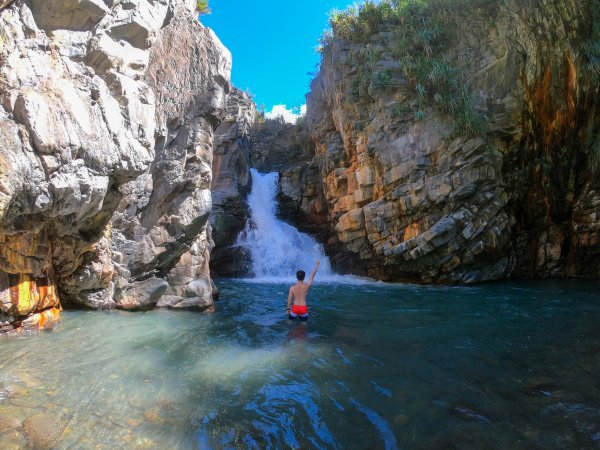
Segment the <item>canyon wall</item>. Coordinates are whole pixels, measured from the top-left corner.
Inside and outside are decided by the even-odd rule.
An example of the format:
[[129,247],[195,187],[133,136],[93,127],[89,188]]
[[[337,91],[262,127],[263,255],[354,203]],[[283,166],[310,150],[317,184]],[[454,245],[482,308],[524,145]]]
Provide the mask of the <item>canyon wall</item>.
[[215,276],[245,276],[249,265],[249,257],[242,247],[236,245],[237,237],[244,228],[248,217],[248,207],[245,199],[251,188],[251,179],[249,171],[252,159],[252,129],[256,116],[256,105],[247,93],[234,88],[229,98],[226,118],[215,132],[215,143],[213,163],[213,179],[212,186],[213,208],[210,218],[211,229],[215,247],[211,255],[211,269]]
[[211,242],[207,224],[211,203],[210,193],[213,131],[224,117],[232,57],[212,32],[198,23],[194,0],[95,0],[67,1],[19,0],[0,4],[0,224],[0,326],[3,331],[50,327],[58,320],[61,302],[97,308],[147,309],[155,306],[206,308],[212,303],[212,284],[207,270]]
[[[363,274],[386,280],[410,280],[420,282],[473,283],[512,277],[600,277],[599,193],[596,158],[600,143],[600,121],[595,112],[599,99],[599,77],[586,46],[599,30],[598,6],[590,0],[518,2],[509,0],[494,2],[482,0],[441,11],[445,25],[436,41],[419,42],[422,36],[402,34],[412,15],[402,24],[381,23],[362,43],[334,36],[324,47],[320,69],[307,96],[306,126],[311,136],[305,160],[280,170],[283,205],[294,214],[303,213],[298,227],[320,233],[335,267],[339,272]],[[477,132],[464,124],[473,118],[447,112],[458,108],[450,101],[473,105],[460,113],[487,118],[485,126]],[[427,69],[419,83],[406,67],[422,68],[435,49],[443,46],[443,52]],[[464,97],[446,98],[441,84],[454,82],[466,86]],[[439,33],[439,25],[415,12],[416,23],[428,25],[430,33]],[[397,53],[403,39],[410,39],[407,54]]]

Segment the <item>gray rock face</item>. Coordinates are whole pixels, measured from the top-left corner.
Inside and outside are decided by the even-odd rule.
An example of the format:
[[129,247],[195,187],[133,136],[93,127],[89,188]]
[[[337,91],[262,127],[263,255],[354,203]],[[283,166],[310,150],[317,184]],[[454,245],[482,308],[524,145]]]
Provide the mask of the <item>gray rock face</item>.
[[[230,84],[231,57],[210,29],[202,27],[193,16],[178,14],[161,30],[154,46],[146,78],[157,99],[157,125],[155,155],[148,174],[124,187],[127,191],[112,221],[113,259],[117,260],[114,297],[118,307],[121,303],[121,292],[129,280],[144,280],[156,276],[167,279],[168,285],[165,295],[184,299],[176,305],[203,309],[212,304],[212,285],[208,266],[212,244],[207,224],[212,205],[210,188],[212,180],[212,156],[214,129],[225,117]],[[159,303],[165,308],[171,304]]]
[[[232,57],[212,32],[198,23],[192,0],[133,0],[126,2],[94,0],[47,1],[31,0],[0,4],[0,82],[0,324],[4,330],[22,327],[48,327],[58,320],[59,299],[96,308],[131,307],[130,298],[140,299],[141,309],[154,302],[161,288],[148,294],[148,280],[163,279],[168,283],[166,294],[180,295],[201,308],[210,303],[211,288],[207,264],[211,241],[206,226],[211,206],[210,192],[213,130],[224,116]],[[199,276],[205,280],[209,289],[187,289],[187,285]]]

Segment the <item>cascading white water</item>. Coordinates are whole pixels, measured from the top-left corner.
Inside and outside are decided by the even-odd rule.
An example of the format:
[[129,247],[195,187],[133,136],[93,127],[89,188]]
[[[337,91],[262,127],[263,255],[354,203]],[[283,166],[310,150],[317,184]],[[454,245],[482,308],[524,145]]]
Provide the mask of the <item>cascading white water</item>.
[[317,276],[320,281],[339,277],[333,274],[329,260],[324,253],[322,245],[317,242],[309,235],[302,233],[292,226],[276,218],[276,196],[278,188],[278,173],[261,174],[255,169],[251,169],[252,185],[252,190],[248,198],[250,217],[244,230],[238,238],[238,245],[248,248],[252,259],[252,270],[256,278],[262,280],[292,280],[297,270],[304,270],[309,277],[317,259],[321,262]]

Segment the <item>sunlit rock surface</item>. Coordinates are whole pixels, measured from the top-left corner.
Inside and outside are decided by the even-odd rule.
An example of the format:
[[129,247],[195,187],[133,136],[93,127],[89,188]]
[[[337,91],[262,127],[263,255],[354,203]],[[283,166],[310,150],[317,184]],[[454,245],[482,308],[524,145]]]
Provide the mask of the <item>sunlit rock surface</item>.
[[[211,302],[212,289],[208,271],[209,238],[206,227],[210,204],[212,132],[223,117],[232,57],[210,30],[199,25],[192,0],[173,0],[116,2],[111,0],[61,1],[32,0],[0,3],[0,325],[3,330],[49,327],[59,319],[60,302],[79,303],[96,308],[147,308],[155,306],[163,294],[171,295],[163,306],[207,307]],[[197,277],[205,281],[191,284]]]
[[[581,44],[591,37],[594,1],[589,0],[494,3],[492,18],[486,9],[474,8],[459,11],[452,19],[459,30],[445,56],[467,85],[474,104],[489,120],[489,130],[481,137],[456,136],[453,132],[453,119],[426,105],[422,121],[415,117],[416,94],[403,77],[401,66],[392,54],[394,29],[382,29],[365,45],[334,40],[308,95],[306,123],[315,149],[305,160],[282,169],[281,187],[291,210],[302,209],[305,219],[297,221],[299,226],[320,228],[335,267],[342,272],[365,274],[384,280],[412,280],[422,282],[474,283],[514,276],[580,276],[597,278],[600,273],[598,208],[600,201],[598,177],[589,168],[589,137],[600,129],[596,111],[599,81],[591,72]],[[388,88],[369,87],[368,101],[356,97],[355,79],[366,53],[379,56],[371,65],[373,73],[381,72],[391,76]]]

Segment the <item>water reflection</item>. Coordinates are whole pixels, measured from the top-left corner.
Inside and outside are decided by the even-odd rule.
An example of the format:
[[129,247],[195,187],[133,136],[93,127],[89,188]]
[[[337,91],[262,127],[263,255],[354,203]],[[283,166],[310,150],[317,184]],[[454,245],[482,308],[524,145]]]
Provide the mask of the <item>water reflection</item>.
[[288,339],[296,343],[300,342],[307,340],[309,336],[308,329],[308,322],[301,322],[297,323],[288,319],[290,323],[290,327],[288,337]]

